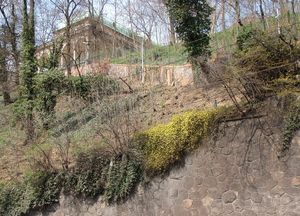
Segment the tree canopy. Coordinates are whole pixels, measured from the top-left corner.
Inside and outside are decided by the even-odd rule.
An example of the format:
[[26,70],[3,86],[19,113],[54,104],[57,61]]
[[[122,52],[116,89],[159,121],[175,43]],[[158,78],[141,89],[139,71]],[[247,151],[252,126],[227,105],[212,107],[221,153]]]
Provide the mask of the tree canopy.
[[197,57],[199,56],[208,54],[209,41],[210,25],[211,25],[210,16],[213,10],[212,9],[205,0],[168,0],[167,5],[170,15],[174,21],[176,31],[179,37],[183,42],[191,58]]

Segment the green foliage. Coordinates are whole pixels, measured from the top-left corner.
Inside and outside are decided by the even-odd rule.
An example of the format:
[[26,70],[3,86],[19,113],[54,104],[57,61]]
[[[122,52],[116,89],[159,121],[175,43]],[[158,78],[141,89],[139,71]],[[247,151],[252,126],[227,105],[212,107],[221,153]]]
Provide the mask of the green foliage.
[[30,208],[32,196],[33,196],[32,193],[29,188],[25,187],[27,186],[23,184],[18,185],[17,183],[13,183],[15,184],[7,185],[2,185],[0,188],[0,214],[4,216],[16,216],[21,215],[27,213],[28,209]]
[[33,174],[28,175],[22,183],[6,184],[0,184],[0,215],[7,216],[17,216],[25,214],[34,209],[38,209],[58,202],[60,194],[63,188],[65,193],[74,195],[78,197],[91,198],[95,198],[103,193],[108,203],[123,201],[133,192],[140,179],[141,171],[141,164],[133,156],[125,155],[114,155],[106,154],[101,151],[94,151],[88,153],[79,155],[76,161],[74,168],[60,172],[37,171]]
[[208,49],[210,37],[209,38],[210,26],[211,22],[209,17],[211,16],[212,9],[205,0],[167,0],[167,7],[172,18],[174,20],[176,32],[178,33],[180,39],[183,40],[185,46],[189,54],[189,56],[195,58],[199,56],[208,54],[209,53]]
[[[31,1],[30,10],[29,16],[27,10],[27,0],[23,0],[23,14],[22,37],[22,45],[21,50],[22,50],[21,54],[22,62],[20,69],[21,81],[20,91],[21,93],[21,97],[19,101],[20,108],[19,111],[21,111],[25,107],[24,114],[26,116],[23,122],[26,129],[26,133],[27,137],[25,143],[31,142],[34,138],[33,108],[33,102],[35,95],[33,83],[33,79],[37,72],[37,68],[35,54],[36,49],[35,48],[35,33],[34,10],[34,1]],[[21,104],[24,103],[24,105]]]
[[157,172],[161,172],[166,171],[169,167],[171,165],[182,158],[183,154],[197,148],[200,144],[202,139],[206,137],[211,130],[219,110],[213,109],[214,110],[196,111],[191,111],[180,115],[174,116],[170,123],[163,125],[159,125],[142,133],[137,137],[137,141],[143,150],[145,157],[145,165],[146,171],[153,174]]
[[14,183],[5,185],[3,183],[0,187],[0,215],[7,216],[16,216],[23,215],[29,212],[30,209],[43,207],[54,203],[58,201],[59,195],[61,188],[61,182],[58,175],[53,173],[45,172],[37,172],[36,174],[26,177],[25,181],[21,183],[19,182]]
[[[170,64],[179,65],[186,64],[187,60],[187,53],[184,53],[185,49],[181,43],[179,43],[174,45],[164,46],[154,45],[149,48],[146,47],[144,51],[144,63],[148,65],[161,65]],[[141,55],[140,51],[134,51],[136,52],[131,52],[121,56],[121,57],[111,59],[110,62],[113,64],[139,64],[141,61]]]
[[242,51],[248,48],[248,43],[253,40],[253,37],[255,33],[254,28],[253,30],[252,26],[246,25],[248,26],[243,26],[237,37],[237,49],[240,51]]
[[46,73],[42,73],[37,75],[34,79],[34,86],[36,94],[37,95],[35,101],[35,107],[39,113],[42,118],[43,122],[45,128],[48,128],[49,124],[50,124],[54,117],[54,109],[56,105],[58,95],[63,91],[66,80],[66,79],[65,75],[61,72],[56,70],[51,70]]
[[112,159],[108,170],[107,177],[107,183],[104,196],[108,203],[123,201],[132,193],[135,187],[140,180],[142,171],[140,163],[133,157],[124,154],[119,156]]
[[35,54],[36,49],[35,48],[35,43],[34,20],[34,8],[30,8],[31,15],[30,13],[28,17],[27,8],[27,1],[23,1],[23,15],[22,38],[22,46],[21,51],[22,49],[21,55],[22,59],[21,70],[21,75],[22,95],[28,100],[33,100],[34,96],[33,81],[34,76],[36,75],[37,69]]
[[118,82],[113,79],[103,75],[89,75],[77,77],[73,76],[67,77],[61,72],[55,69],[51,69],[44,73],[37,74],[32,80],[33,90],[35,97],[31,100],[29,100],[24,97],[19,98],[14,107],[14,111],[16,119],[24,119],[26,116],[31,114],[33,110],[37,111],[42,120],[45,129],[49,129],[55,118],[55,108],[58,96],[62,95],[62,94],[80,98],[90,102],[102,99],[106,95],[110,95],[120,89]]
[[24,119],[29,115],[31,114],[31,110],[33,109],[34,105],[34,101],[32,100],[27,100],[26,98],[20,97],[13,105],[13,107],[14,117],[19,120],[20,119]]
[[280,157],[284,156],[288,151],[290,148],[292,139],[297,131],[300,130],[300,102],[298,101],[296,101],[292,103],[289,109],[288,113],[285,118],[284,125],[283,139],[283,143]]
[[94,198],[103,193],[105,198],[108,203],[120,202],[124,200],[132,193],[140,179],[141,169],[141,165],[135,157],[124,154],[111,156],[100,151],[95,151],[79,155],[74,169],[70,172],[65,174],[65,181],[64,188],[65,192],[70,193],[79,197],[85,197]]
[[109,95],[118,90],[119,90],[119,86],[118,83],[114,80],[110,78],[103,75],[85,75],[87,76],[82,76],[76,77],[74,76],[70,77],[69,76],[66,84],[67,88],[67,92],[72,96],[80,97],[81,98],[88,101],[92,101],[96,99],[100,99],[105,95]]
[[84,153],[80,154],[77,159],[76,164],[72,172],[65,173],[65,181],[64,188],[65,192],[74,194],[79,197],[81,196],[86,197],[94,198],[99,195],[103,193],[106,179],[106,175],[110,161],[108,155],[100,151],[92,151],[94,152]]
[[[74,195],[79,198],[95,198],[101,194],[108,203],[123,202],[135,191],[137,184],[141,181],[145,174],[152,176],[156,175],[167,170],[171,165],[180,160],[185,153],[190,152],[197,148],[201,142],[213,129],[217,119],[224,114],[223,109],[212,109],[201,111],[190,111],[183,114],[174,116],[170,124],[160,125],[139,134],[130,142],[132,147],[119,153],[112,153],[104,149],[92,150],[79,154],[72,167],[64,167],[63,171],[36,170],[34,174],[27,175],[23,183],[3,186],[0,185],[0,214],[5,216],[8,215],[22,215],[27,213],[32,209],[41,208],[58,202],[59,196],[61,192]],[[143,160],[139,159],[142,154]]]
[[31,189],[33,196],[32,200],[31,201],[31,208],[39,208],[58,202],[58,200],[62,186],[62,176],[54,172],[42,171],[38,171],[33,174],[28,176],[26,180],[25,179],[25,184]]

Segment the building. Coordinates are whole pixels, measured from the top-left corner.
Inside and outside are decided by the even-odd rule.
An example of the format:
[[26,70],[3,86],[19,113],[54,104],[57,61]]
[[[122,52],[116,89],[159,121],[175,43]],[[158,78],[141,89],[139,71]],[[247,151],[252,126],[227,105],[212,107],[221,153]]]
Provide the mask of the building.
[[[119,26],[105,19],[98,19],[90,17],[87,17],[77,22],[74,23],[71,28],[71,52],[72,66],[78,66],[98,62],[104,59],[108,59],[118,57],[123,55],[130,51],[137,49],[140,45],[141,38],[127,29]],[[36,53],[38,60],[49,55],[51,49],[52,43],[51,43],[38,47]],[[63,42],[62,47],[62,54],[59,62],[61,68],[65,68],[66,64],[66,44]],[[64,39],[65,27],[54,32],[54,40]]]

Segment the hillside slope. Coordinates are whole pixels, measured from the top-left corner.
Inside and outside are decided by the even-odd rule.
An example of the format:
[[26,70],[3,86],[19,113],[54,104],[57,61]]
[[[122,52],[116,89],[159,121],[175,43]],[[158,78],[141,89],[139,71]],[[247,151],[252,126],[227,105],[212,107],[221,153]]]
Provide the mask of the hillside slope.
[[267,215],[290,216],[298,215],[300,211],[300,130],[294,138],[288,155],[284,159],[278,160],[278,148],[281,144],[282,136],[282,119],[277,109],[284,104],[273,101],[266,105],[268,112],[266,117],[255,119],[231,122],[222,125],[218,138],[208,141],[194,153],[186,157],[185,161],[163,178],[157,177],[145,187],[140,186],[136,194],[124,204],[107,206],[103,203],[101,197],[96,201],[80,201],[70,196],[60,196],[60,204],[41,212],[35,212],[29,215],[42,215],[57,216],[68,215],[77,216],[81,215],[90,216],[94,215],[117,216],[137,215],[142,216],[198,215],[203,216],[222,215],[263,216]]

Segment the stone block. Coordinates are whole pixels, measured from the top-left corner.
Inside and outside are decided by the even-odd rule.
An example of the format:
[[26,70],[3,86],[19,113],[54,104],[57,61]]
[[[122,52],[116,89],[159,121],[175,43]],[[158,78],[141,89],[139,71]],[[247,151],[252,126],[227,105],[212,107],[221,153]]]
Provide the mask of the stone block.
[[236,200],[237,197],[234,191],[228,191],[224,193],[223,192],[222,199],[225,204],[232,203]]
[[184,189],[188,190],[192,188],[194,184],[194,178],[192,177],[187,176],[183,178],[183,185]]
[[280,199],[280,203],[284,205],[286,205],[292,202],[293,200],[294,199],[290,196],[286,194],[284,194]]
[[173,199],[178,197],[178,189],[170,189],[169,194],[169,196],[172,200]]
[[193,200],[189,199],[184,199],[186,200],[183,200],[182,204],[185,209],[191,209],[193,205]]
[[257,216],[257,215],[254,211],[250,210],[246,210],[242,212],[242,216]]
[[[299,176],[292,178],[291,184],[295,187],[300,187],[300,176]],[[300,169],[300,167],[297,168]]]
[[258,193],[252,193],[251,196],[251,200],[255,203],[261,203],[263,199],[262,195],[261,195]]

